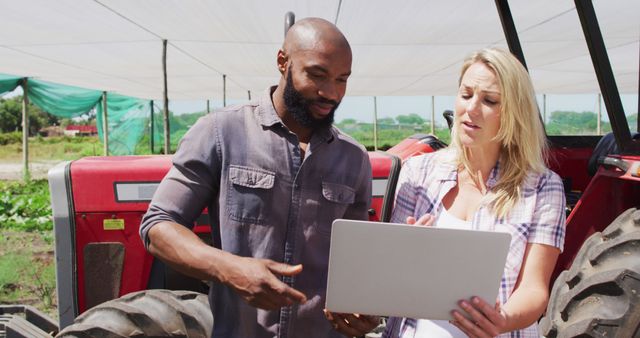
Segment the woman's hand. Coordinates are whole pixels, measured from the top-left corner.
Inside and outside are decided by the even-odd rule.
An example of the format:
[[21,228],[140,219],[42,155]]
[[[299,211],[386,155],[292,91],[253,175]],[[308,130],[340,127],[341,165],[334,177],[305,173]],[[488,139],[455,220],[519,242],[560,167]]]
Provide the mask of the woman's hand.
[[494,337],[505,331],[508,319],[506,313],[502,311],[498,302],[494,307],[478,297],[472,297],[471,301],[463,300],[459,302],[460,307],[466,312],[466,317],[459,310],[452,310],[453,319],[452,324],[456,326],[470,337],[486,338],[487,337]]
[[426,214],[417,219],[416,221],[416,218],[411,216],[407,217],[406,219],[406,223],[410,225],[425,226],[431,226],[433,225],[435,221],[435,217],[431,214]]

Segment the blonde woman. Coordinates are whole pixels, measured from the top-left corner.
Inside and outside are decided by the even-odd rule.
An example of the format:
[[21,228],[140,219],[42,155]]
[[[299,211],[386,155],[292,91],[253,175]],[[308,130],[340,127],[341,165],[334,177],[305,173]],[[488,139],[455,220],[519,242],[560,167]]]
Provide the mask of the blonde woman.
[[[563,246],[565,230],[565,198],[561,179],[544,165],[548,148],[544,131],[537,109],[533,87],[527,72],[517,59],[506,51],[491,48],[475,52],[464,61],[455,106],[455,120],[452,132],[452,143],[446,150],[413,158],[404,165],[400,175],[392,221],[420,225],[510,232],[512,239],[497,300],[474,298],[459,301],[459,308],[451,309],[452,321],[419,320],[408,318],[392,318],[387,325],[385,337],[538,337],[537,322],[547,306],[550,277]],[[473,276],[469,276],[468,283],[473,283]]]

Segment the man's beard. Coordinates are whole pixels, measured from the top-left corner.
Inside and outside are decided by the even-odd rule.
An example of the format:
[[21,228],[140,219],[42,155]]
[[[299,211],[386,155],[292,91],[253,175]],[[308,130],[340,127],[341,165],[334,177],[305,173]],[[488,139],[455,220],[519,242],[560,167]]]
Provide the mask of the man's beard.
[[[314,99],[307,99],[299,92],[294,88],[292,80],[291,69],[290,67],[289,69],[283,96],[285,105],[288,112],[300,126],[314,130],[331,126],[334,120],[334,114],[340,102],[335,101],[322,98]],[[319,119],[314,118],[309,111],[310,106],[315,102],[331,104],[334,106],[329,114],[325,118]]]

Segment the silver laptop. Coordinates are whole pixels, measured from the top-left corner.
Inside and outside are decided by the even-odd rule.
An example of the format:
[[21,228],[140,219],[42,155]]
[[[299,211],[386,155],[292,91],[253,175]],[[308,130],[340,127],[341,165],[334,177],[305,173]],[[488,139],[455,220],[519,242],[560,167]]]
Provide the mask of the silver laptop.
[[451,309],[459,309],[458,301],[478,296],[493,304],[496,300],[510,243],[511,235],[507,233],[412,226],[399,224],[346,220],[338,219],[333,222],[330,251],[326,308],[334,312],[406,317],[449,321]]

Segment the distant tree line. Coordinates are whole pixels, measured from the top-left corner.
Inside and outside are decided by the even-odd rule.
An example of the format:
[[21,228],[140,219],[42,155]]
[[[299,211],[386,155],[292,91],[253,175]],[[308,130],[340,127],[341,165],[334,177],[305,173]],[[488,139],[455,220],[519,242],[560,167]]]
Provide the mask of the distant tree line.
[[[377,119],[377,141],[379,149],[393,145],[415,133],[431,133],[431,121],[418,114],[413,113],[391,117],[385,117]],[[554,111],[547,115],[546,130],[548,135],[594,135],[597,131],[597,114],[593,112]],[[78,119],[62,119],[43,111],[32,103],[28,105],[29,122],[29,136],[35,136],[44,127],[55,125],[64,127],[70,124],[95,124],[95,111],[90,112]],[[22,96],[16,96],[8,99],[0,98],[0,133],[22,132]],[[374,146],[374,127],[372,122],[363,122],[350,118],[335,123],[339,128],[370,148]],[[205,112],[198,112],[178,115],[170,112],[172,150],[176,148],[179,141],[186,132]],[[154,113],[155,137],[154,152],[160,152],[162,145],[162,114],[160,110]],[[449,131],[446,125],[436,123],[435,134],[445,142],[449,142]],[[136,153],[142,153],[149,152],[150,138],[148,131],[136,147]],[[627,116],[632,131],[636,130],[638,115],[634,114]],[[611,131],[611,126],[609,122],[601,121],[601,130],[603,134]],[[150,122],[147,117],[146,125],[150,126]]]
[[[70,124],[82,125],[95,124],[95,112],[89,112],[80,118],[75,120],[64,118],[60,118],[54,115],[49,114],[30,102],[27,107],[27,111],[29,120],[29,136],[34,136],[38,134],[38,131],[45,127],[52,126],[60,126],[65,127]],[[0,97],[0,133],[22,132],[22,111],[23,97],[20,95],[6,99]]]

